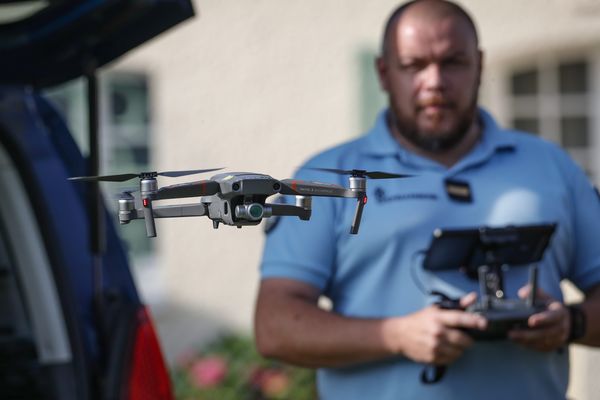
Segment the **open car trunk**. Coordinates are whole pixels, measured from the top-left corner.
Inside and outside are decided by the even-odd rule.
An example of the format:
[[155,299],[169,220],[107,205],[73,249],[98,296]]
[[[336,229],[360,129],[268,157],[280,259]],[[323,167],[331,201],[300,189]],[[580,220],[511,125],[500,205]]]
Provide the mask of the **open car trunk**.
[[[95,254],[90,246],[89,187],[67,181],[68,176],[89,175],[89,165],[81,155],[61,116],[42,96],[40,90],[82,76],[89,76],[98,68],[193,15],[190,0],[60,0],[28,1],[0,0],[0,14],[14,17],[0,20],[0,147],[0,338],[0,399],[58,399],[62,400],[111,399],[172,399],[170,382],[150,318],[137,293],[123,248],[104,206],[100,211],[107,230],[102,234],[107,248],[103,254]],[[96,274],[93,267],[97,255],[101,263],[101,275]]]

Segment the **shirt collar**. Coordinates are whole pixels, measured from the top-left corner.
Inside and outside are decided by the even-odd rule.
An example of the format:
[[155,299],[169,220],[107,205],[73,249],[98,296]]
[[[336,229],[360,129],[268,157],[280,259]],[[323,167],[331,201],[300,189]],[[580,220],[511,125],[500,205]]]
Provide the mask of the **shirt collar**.
[[[437,165],[441,168],[444,168],[435,162],[412,153],[406,149],[392,136],[387,123],[387,113],[390,112],[386,109],[379,114],[374,125],[365,137],[365,142],[361,149],[364,154],[376,157],[394,156],[404,163],[420,167],[424,167],[428,164],[433,167]],[[467,166],[487,160],[496,152],[502,150],[511,150],[515,148],[516,144],[515,138],[503,130],[489,113],[483,109],[479,107],[478,114],[484,128],[481,139],[472,151],[450,169],[452,171],[462,170]]]

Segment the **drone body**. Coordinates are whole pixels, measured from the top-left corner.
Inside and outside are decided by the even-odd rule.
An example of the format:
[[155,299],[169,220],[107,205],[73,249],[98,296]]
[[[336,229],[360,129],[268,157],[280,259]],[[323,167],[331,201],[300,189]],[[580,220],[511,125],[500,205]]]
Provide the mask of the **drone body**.
[[[155,218],[206,216],[213,221],[213,227],[217,229],[220,223],[239,227],[259,224],[263,218],[274,216],[295,216],[303,220],[310,220],[311,214],[312,196],[355,198],[358,202],[350,233],[357,234],[363,209],[367,201],[366,190],[366,177],[374,179],[403,178],[407,176],[402,175],[356,170],[346,171],[330,169],[319,169],[324,171],[350,175],[348,188],[335,184],[287,179],[279,180],[265,174],[246,172],[220,173],[208,180],[158,187],[157,176],[181,176],[216,170],[204,170],[177,171],[157,173],[126,174],[96,177],[78,177],[69,179],[83,181],[124,181],[136,177],[140,177],[140,190],[141,208],[136,208],[135,198],[130,190],[123,192],[119,198],[119,220],[121,224],[126,224],[136,219],[145,219],[147,237],[156,237]],[[200,201],[192,204],[153,206],[154,201],[189,197],[198,197]],[[295,205],[267,203],[267,198],[276,194],[297,196]]]
[[[213,226],[217,228],[220,222],[229,225],[241,227],[247,225],[258,225],[263,218],[272,216],[272,207],[266,204],[267,198],[280,192],[282,186],[280,182],[268,175],[245,172],[217,174],[210,179],[219,184],[220,190],[212,196],[202,196],[200,202],[207,206],[208,216],[213,222]],[[310,215],[310,210],[308,210],[308,219]]]

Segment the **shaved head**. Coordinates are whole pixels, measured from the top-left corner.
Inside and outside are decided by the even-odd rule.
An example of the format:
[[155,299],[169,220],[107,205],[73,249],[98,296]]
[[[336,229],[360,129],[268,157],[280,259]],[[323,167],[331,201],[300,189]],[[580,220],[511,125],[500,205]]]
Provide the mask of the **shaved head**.
[[455,3],[445,0],[413,0],[401,5],[393,11],[386,22],[382,38],[382,43],[381,54],[385,56],[389,51],[390,42],[395,31],[396,24],[399,23],[403,16],[410,15],[417,18],[433,20],[438,20],[450,17],[456,17],[462,20],[473,36],[477,48],[479,44],[479,39],[477,29],[472,18],[462,7]]

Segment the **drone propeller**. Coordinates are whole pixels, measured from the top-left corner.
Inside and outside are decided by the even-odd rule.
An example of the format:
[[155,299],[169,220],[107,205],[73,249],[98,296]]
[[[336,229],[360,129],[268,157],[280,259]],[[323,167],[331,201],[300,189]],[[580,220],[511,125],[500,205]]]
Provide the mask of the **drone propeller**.
[[303,167],[306,169],[328,172],[344,175],[350,175],[354,177],[366,177],[372,179],[384,179],[401,178],[405,178],[412,177],[412,175],[398,174],[376,171],[370,171],[354,169],[352,170],[348,170],[325,168],[319,168]]
[[123,182],[135,178],[154,177],[158,176],[177,177],[219,170],[224,168],[215,168],[211,169],[201,169],[195,170],[175,171],[153,172],[143,172],[139,174],[133,173],[118,174],[114,175],[94,176],[90,176],[70,177],[69,180],[76,181],[98,181],[119,182]]

